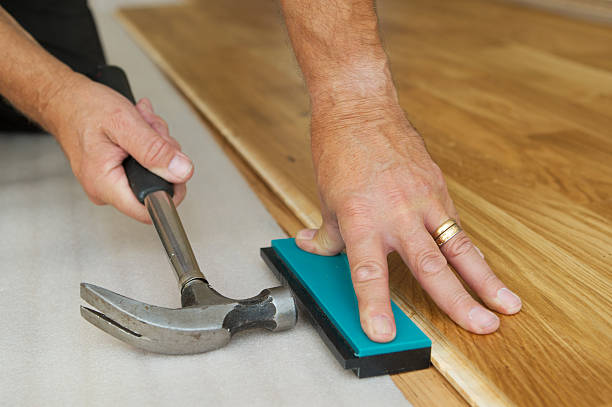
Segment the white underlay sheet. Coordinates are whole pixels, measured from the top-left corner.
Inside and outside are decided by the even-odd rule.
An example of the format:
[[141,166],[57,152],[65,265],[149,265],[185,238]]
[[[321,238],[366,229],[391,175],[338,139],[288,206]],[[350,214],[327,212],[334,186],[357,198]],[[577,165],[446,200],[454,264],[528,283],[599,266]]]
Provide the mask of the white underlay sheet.
[[[80,317],[79,282],[90,282],[139,300],[163,306],[179,307],[179,296],[175,278],[154,229],[127,218],[112,208],[92,205],[73,176],[60,148],[50,136],[0,135],[0,404],[8,406],[119,406],[127,405],[224,406],[384,406],[409,405],[388,376],[361,380],[341,368],[308,321],[302,319],[294,330],[277,334],[261,331],[238,334],[227,347],[207,354],[187,356],[167,356],[146,353],[125,344],[95,328]],[[172,133],[195,162],[196,173],[188,187],[187,199],[178,209],[205,276],[220,292],[232,297],[248,297],[278,283],[259,257],[259,248],[269,245],[271,239],[283,237],[282,232],[182,98],[112,18],[109,4],[98,1],[96,16],[110,62],[120,65],[128,72],[136,97],[149,96],[158,112],[168,121]]]

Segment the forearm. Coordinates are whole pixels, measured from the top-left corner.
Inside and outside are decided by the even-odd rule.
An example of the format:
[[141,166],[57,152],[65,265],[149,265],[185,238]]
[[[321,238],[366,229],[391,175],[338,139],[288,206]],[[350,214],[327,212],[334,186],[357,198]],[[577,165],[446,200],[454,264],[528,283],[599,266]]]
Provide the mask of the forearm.
[[396,100],[397,96],[392,81],[387,57],[384,51],[378,31],[378,23],[373,0],[281,0],[287,26],[294,49],[309,90],[313,111],[321,106],[328,106],[340,103],[360,103],[366,99],[387,98]]
[[58,92],[74,78],[74,72],[67,66],[48,53],[4,10],[0,6],[0,94],[4,97],[19,110],[27,116],[49,130],[53,132],[54,122],[53,116],[55,110],[51,104]]

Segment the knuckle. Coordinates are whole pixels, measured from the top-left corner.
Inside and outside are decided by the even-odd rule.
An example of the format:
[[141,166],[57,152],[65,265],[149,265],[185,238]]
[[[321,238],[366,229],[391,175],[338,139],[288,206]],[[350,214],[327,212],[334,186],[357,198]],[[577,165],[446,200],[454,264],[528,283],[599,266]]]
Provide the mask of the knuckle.
[[96,205],[100,206],[105,204],[96,186],[95,182],[88,180],[84,180],[80,182],[83,188],[83,189],[91,202],[92,202]]
[[455,211],[457,210],[453,211],[452,215],[451,215],[453,219],[455,219],[456,222],[460,224],[461,222],[460,216],[458,212]]
[[91,182],[87,181],[81,181],[81,186],[82,184],[83,189],[91,200],[93,201],[93,200],[97,199],[98,195],[97,191],[95,187]]
[[79,168],[73,171],[78,180],[80,181],[84,188],[88,193],[93,191],[95,188],[96,182],[96,172],[92,165],[87,163],[83,163]]
[[341,206],[340,211],[345,217],[354,218],[369,218],[371,211],[370,206],[366,203],[360,200],[351,199],[353,200],[348,200]]
[[354,201],[350,201],[342,205],[341,209],[338,212],[340,233],[344,236],[346,240],[353,242],[365,237],[372,233],[373,223],[372,208],[366,203]]
[[167,122],[162,118],[158,116],[156,116],[156,124],[163,129],[167,131],[169,127],[168,126]]
[[91,202],[92,202],[96,205],[100,206],[105,204],[96,187],[90,183],[88,182],[83,182],[82,185],[83,189]]
[[170,152],[171,147],[168,142],[161,138],[156,136],[149,144],[146,149],[144,157],[144,165],[152,165],[156,164],[156,163]]
[[94,196],[88,194],[88,197],[91,202],[95,205],[98,206],[103,206],[107,204],[98,198]]
[[445,250],[448,256],[455,257],[459,257],[464,256],[472,250],[474,246],[468,236],[463,233],[456,236],[449,241],[446,246]]
[[428,200],[436,200],[439,194],[439,188],[434,178],[433,180],[429,172],[420,174],[414,178],[411,182],[411,187],[414,195]]
[[450,296],[448,304],[450,309],[458,309],[464,307],[468,304],[473,301],[472,297],[465,291],[460,292],[453,294],[455,295]]
[[324,230],[320,229],[316,234],[316,238],[320,244],[321,246],[326,248],[332,245],[332,241],[330,235]]
[[354,279],[356,283],[365,283],[373,281],[383,281],[387,278],[387,274],[383,266],[378,261],[372,260],[365,260],[358,263],[354,266],[353,271]]
[[441,169],[436,163],[432,163],[432,169],[431,173],[432,179],[436,185],[440,186],[441,187],[446,187],[446,181],[444,177],[443,173]]
[[484,290],[487,287],[495,287],[502,286],[501,282],[497,276],[492,272],[489,272],[484,274],[478,283],[478,284],[481,287],[479,288]]
[[432,162],[430,167],[428,167],[417,172],[411,181],[411,187],[414,192],[420,196],[430,198],[439,197],[446,189],[446,183],[442,172],[436,164]]
[[433,277],[438,275],[445,271],[447,264],[446,258],[440,253],[432,250],[428,250],[421,253],[417,255],[416,262],[417,273],[425,277]]
[[427,196],[425,197],[431,196],[434,194],[435,190],[434,186],[432,184],[431,180],[427,179],[419,179],[414,182],[416,182],[416,186],[418,191],[421,196]]
[[120,108],[114,108],[110,113],[108,118],[111,129],[122,129],[126,128],[131,119],[131,116],[125,112],[126,111]]

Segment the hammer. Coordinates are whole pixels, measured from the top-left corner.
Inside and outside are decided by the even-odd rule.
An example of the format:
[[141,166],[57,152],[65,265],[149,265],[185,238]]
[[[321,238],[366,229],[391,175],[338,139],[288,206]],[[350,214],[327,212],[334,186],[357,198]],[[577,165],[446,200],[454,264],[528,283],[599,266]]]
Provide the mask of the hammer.
[[[242,300],[225,297],[212,288],[200,270],[172,199],[173,185],[147,170],[131,157],[127,157],[123,164],[131,189],[147,209],[177,276],[181,294],[182,308],[172,309],[151,305],[125,297],[103,288],[87,283],[80,283],[80,297],[96,309],[81,306],[81,314],[86,320],[114,337],[134,346],[151,352],[167,354],[189,354],[206,352],[226,345],[234,333],[251,328],[264,328],[274,332],[293,328],[297,319],[297,311],[295,302],[288,287],[277,287],[265,289],[257,296]],[[99,69],[95,80],[114,89],[135,103],[126,75],[120,68],[113,66],[104,66]]]

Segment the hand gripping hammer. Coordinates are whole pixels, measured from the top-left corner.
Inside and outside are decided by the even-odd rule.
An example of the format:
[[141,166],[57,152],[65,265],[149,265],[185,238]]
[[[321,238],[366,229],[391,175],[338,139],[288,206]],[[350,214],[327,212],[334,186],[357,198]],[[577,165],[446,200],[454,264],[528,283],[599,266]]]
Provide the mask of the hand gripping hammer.
[[[173,185],[147,170],[131,157],[127,157],[123,164],[130,186],[140,202],[146,206],[176,274],[181,292],[182,308],[170,309],[147,304],[128,298],[94,285],[81,283],[80,290],[81,298],[96,309],[81,306],[81,315],[89,322],[113,336],[136,347],[152,352],[168,354],[188,354],[205,352],[227,345],[233,333],[250,328],[265,328],[272,331],[279,331],[292,328],[298,319],[295,302],[288,287],[265,288],[258,296],[240,300],[228,298],[220,294],[211,287],[200,270],[172,200]],[[126,76],[119,67],[105,66],[99,69],[96,80],[119,92],[135,104]]]

